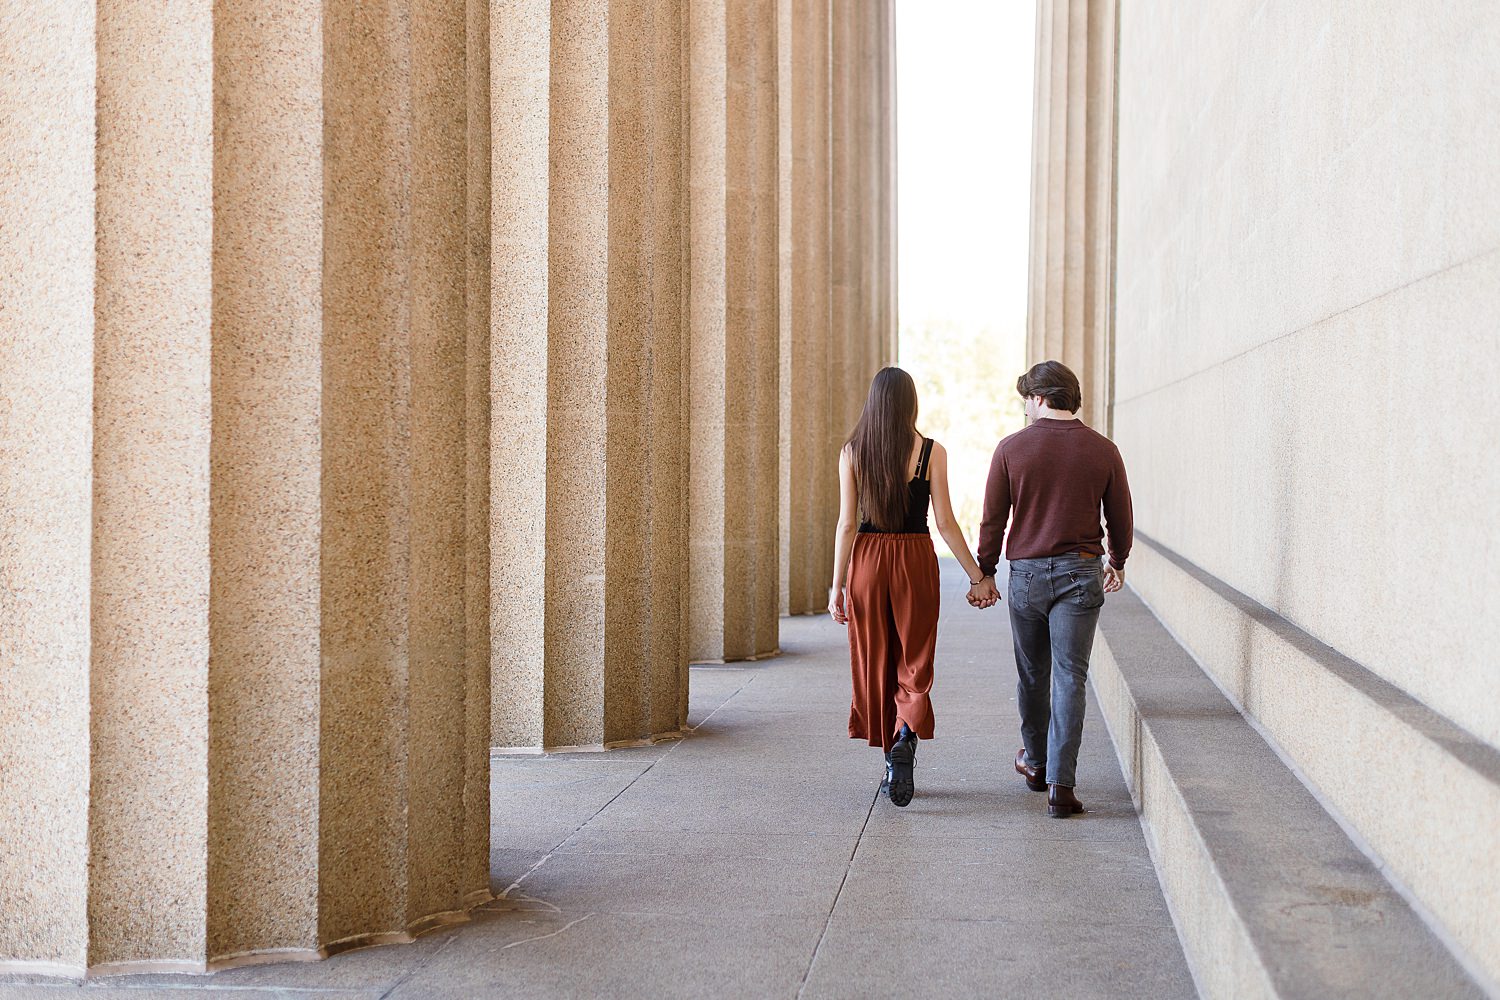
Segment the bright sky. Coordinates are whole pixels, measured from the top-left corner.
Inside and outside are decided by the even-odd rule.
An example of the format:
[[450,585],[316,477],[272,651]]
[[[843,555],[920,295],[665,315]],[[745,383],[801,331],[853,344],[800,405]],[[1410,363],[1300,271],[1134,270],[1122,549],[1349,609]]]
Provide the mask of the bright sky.
[[1035,3],[1030,0],[896,0],[900,365],[913,375],[919,390],[919,429],[944,443],[949,457],[949,483],[955,511],[971,548],[976,545],[985,478],[996,442],[1024,423],[1014,384],[1025,363],[1025,320],[1027,303]]
[[899,271],[899,304],[902,332],[938,319],[1010,333],[1025,328],[1031,151],[1035,3],[1030,0],[896,0]]

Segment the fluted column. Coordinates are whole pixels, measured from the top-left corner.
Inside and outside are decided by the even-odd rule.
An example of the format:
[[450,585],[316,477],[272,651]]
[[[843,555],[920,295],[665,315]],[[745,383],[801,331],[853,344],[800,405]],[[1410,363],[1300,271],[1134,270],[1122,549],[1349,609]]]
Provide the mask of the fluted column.
[[790,307],[781,331],[787,374],[782,387],[784,439],[781,479],[786,497],[785,609],[791,614],[816,613],[826,608],[834,519],[837,515],[837,452],[828,453],[834,404],[831,388],[831,324],[830,45],[830,0],[790,0],[784,27],[789,33],[787,187],[790,193],[788,286]]
[[216,116],[212,632],[210,797],[209,959],[275,948],[311,950],[400,937],[486,897],[487,832],[469,821],[463,791],[486,771],[487,733],[469,724],[466,612],[468,427],[465,229],[467,209],[465,15],[450,5],[414,0],[373,11],[351,2],[277,9],[219,6],[215,17],[216,93],[236,95]]
[[0,278],[0,395],[14,407],[0,426],[0,630],[0,747],[6,757],[0,874],[11,899],[0,917],[0,967],[67,972],[205,968],[403,939],[488,897],[487,769],[489,704],[475,720],[469,647],[470,479],[469,411],[486,407],[464,375],[475,332],[468,320],[466,11],[434,0],[411,0],[372,11],[351,2],[140,4],[100,0],[96,22],[47,14],[6,21],[4,66],[27,71],[20,81],[0,75],[0,142],[6,150],[0,216],[22,253]]
[[899,309],[897,256],[897,180],[896,91],[897,73],[895,33],[896,27],[895,0],[883,0],[879,5],[880,29],[878,56],[880,65],[878,106],[880,175],[876,193],[880,213],[879,238],[881,315],[879,336],[883,338],[880,365],[894,365],[897,360],[899,324]]
[[1038,0],[1035,116],[1034,120],[1030,292],[1028,311],[1028,359],[1033,363],[1047,359],[1060,360],[1074,369],[1083,384],[1082,419],[1107,433],[1112,380],[1114,107],[1116,12],[1115,0]]
[[792,513],[792,485],[790,481],[792,437],[791,408],[792,389],[793,269],[792,115],[793,111],[792,66],[793,0],[776,0],[777,63],[776,68],[777,110],[777,140],[778,368],[778,431],[777,456],[778,508],[778,611],[785,616],[789,611],[789,582],[791,559]]
[[778,489],[779,353],[776,0],[697,0],[690,7],[690,103],[689,107],[691,412],[690,417],[690,656],[697,661],[753,659],[774,654],[778,648],[779,581]]
[[682,0],[570,0],[513,4],[492,13],[492,467],[493,719],[495,744],[515,748],[595,746],[676,734],[685,720],[687,681],[682,595],[686,554],[683,271]]
[[[463,830],[466,842],[475,843],[488,839],[491,817],[489,769],[492,707],[491,536],[491,235],[491,13],[489,0],[467,0],[465,87],[467,109],[465,310],[466,460],[465,495],[465,750]],[[489,857],[465,852],[463,884],[486,885],[490,876]]]
[[857,74],[856,154],[858,159],[856,218],[859,262],[856,286],[858,297],[858,381],[866,385],[882,365],[881,307],[883,295],[880,283],[880,241],[879,234],[882,206],[879,147],[880,64],[879,47],[883,3],[878,1],[860,7],[856,38]]
[[[199,0],[172,9],[104,0],[97,7],[97,260],[95,285],[91,703],[89,965],[107,966],[152,956],[201,957],[206,949],[204,907],[181,904],[206,897],[208,845],[211,321],[213,241],[212,3]],[[154,51],[150,72],[141,72],[140,55]]]
[[323,237],[322,90],[322,18],[318,11],[288,0],[258,15],[247,6],[221,7],[214,22],[214,91],[236,99],[216,101],[214,152],[214,269],[211,462],[210,637],[208,825],[208,955],[240,954],[264,948],[302,949],[317,942],[318,777],[320,698],[321,318]]
[[830,63],[830,140],[831,228],[830,248],[831,292],[830,382],[832,410],[825,432],[825,454],[837,455],[852,428],[869,385],[862,377],[862,367],[859,355],[862,302],[859,285],[861,257],[859,239],[859,44],[862,0],[831,0]]
[[85,5],[34,4],[9,7],[0,36],[0,216],[6,231],[0,242],[0,505],[0,764],[0,880],[8,900],[0,909],[0,959],[19,960],[41,971],[86,964],[88,945],[88,879],[90,580],[95,233],[95,22]]

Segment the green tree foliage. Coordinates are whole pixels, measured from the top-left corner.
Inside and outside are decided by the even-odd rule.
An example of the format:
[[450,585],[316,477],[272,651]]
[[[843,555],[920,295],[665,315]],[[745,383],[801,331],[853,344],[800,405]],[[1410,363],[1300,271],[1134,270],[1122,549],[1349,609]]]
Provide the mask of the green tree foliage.
[[[900,364],[916,381],[919,404],[919,430],[943,444],[949,453],[949,479],[955,514],[972,549],[977,543],[977,532],[982,513],[984,486],[992,453],[1001,438],[1024,427],[1023,403],[1015,391],[1015,381],[1024,370],[1024,333],[1007,334],[944,321],[931,321],[924,324],[903,326],[900,336]],[[941,540],[936,538],[940,551],[945,550]]]

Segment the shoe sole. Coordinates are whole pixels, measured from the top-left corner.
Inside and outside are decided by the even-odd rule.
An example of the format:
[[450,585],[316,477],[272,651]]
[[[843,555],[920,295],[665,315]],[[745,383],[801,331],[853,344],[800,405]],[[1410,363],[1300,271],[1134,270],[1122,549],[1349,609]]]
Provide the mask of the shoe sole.
[[891,750],[892,776],[889,789],[889,796],[892,803],[899,807],[906,807],[914,796],[914,768],[915,748],[908,743],[901,743]]
[[1087,810],[1081,805],[1048,805],[1048,816],[1052,818],[1067,818],[1074,815],[1085,813]]

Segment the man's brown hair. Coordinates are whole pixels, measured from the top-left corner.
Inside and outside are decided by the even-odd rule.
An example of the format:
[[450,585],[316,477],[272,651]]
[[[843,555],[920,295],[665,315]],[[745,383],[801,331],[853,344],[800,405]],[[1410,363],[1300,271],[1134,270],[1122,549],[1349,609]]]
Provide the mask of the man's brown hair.
[[1050,360],[1035,365],[1017,380],[1017,391],[1022,397],[1039,396],[1054,410],[1077,412],[1081,405],[1081,388],[1077,376],[1066,366],[1059,362]]

